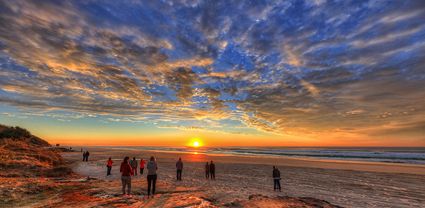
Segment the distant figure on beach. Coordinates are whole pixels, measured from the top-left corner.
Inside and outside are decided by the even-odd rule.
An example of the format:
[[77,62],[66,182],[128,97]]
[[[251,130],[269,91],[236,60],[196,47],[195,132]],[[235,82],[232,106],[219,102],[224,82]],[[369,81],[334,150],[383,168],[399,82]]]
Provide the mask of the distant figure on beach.
[[[129,157],[125,157],[122,163],[121,164],[120,168],[122,185],[122,189],[123,195],[130,194],[131,192],[131,179],[132,169],[129,163]],[[125,192],[126,186],[127,188],[127,192]]]
[[211,162],[210,160],[210,165],[209,170],[210,176],[212,180],[215,180],[215,165],[212,160]]
[[87,162],[90,154],[89,151],[86,151],[85,154],[85,161]]
[[148,198],[152,192],[152,195],[156,194],[155,193],[156,186],[157,174],[156,172],[158,168],[156,160],[153,156],[150,157],[150,161],[147,164],[147,169],[148,173],[147,174],[148,188],[147,193],[148,191]]
[[84,151],[83,154],[83,161],[88,161],[89,153],[88,151]]
[[131,160],[130,164],[132,168],[134,176],[135,175],[137,175],[137,171],[138,163],[135,157],[133,157],[133,160]]
[[274,166],[273,167],[273,173],[274,187],[274,191],[278,190],[281,191],[281,190],[280,179],[281,181],[280,173],[279,169]]
[[183,179],[181,179],[183,167],[183,163],[180,157],[179,159],[176,163],[177,175],[177,180],[181,181]]
[[210,166],[208,162],[206,162],[205,169],[205,175],[206,179],[209,179]]
[[145,166],[145,162],[143,158],[141,158],[140,161],[140,175],[143,175],[144,168]]
[[110,156],[107,162],[107,176],[111,175],[111,171],[113,162],[111,158]]

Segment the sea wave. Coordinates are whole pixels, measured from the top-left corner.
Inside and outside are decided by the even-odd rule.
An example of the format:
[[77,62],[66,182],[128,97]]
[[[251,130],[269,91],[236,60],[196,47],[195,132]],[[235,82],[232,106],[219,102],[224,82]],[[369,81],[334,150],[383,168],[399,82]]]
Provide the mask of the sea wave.
[[130,148],[156,151],[175,152],[192,152],[208,154],[244,155],[276,156],[303,158],[328,159],[339,160],[362,161],[387,162],[394,163],[425,164],[425,148],[409,148],[405,147],[393,148],[384,148],[386,147],[372,148],[321,148],[299,147],[205,147],[201,148],[179,147],[119,147],[122,148]]

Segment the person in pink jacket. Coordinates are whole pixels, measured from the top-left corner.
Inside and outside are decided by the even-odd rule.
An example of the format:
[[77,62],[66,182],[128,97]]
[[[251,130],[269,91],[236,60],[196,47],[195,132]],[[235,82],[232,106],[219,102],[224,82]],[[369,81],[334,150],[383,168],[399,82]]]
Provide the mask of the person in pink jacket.
[[143,158],[141,158],[140,161],[140,175],[143,175],[143,171],[145,166],[145,162]]

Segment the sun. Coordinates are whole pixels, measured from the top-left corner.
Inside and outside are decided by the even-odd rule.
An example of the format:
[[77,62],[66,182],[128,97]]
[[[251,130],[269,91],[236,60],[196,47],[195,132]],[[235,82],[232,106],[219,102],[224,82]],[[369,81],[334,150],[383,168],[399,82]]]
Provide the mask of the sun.
[[203,145],[202,141],[198,138],[194,138],[189,142],[189,146],[196,148],[203,146]]

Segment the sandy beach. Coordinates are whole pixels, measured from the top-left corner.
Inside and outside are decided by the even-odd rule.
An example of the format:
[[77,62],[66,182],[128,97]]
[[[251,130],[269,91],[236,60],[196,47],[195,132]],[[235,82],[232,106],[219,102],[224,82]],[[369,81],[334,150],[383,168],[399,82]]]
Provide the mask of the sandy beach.
[[[425,208],[425,0],[156,0],[0,0],[0,208],[280,208]],[[134,167],[145,159],[144,175]],[[209,167],[214,179],[205,177]],[[156,193],[150,188],[153,181]]]
[[[219,154],[215,153],[201,152],[202,148],[190,148],[192,151],[177,151],[173,148],[154,147],[83,147],[90,152],[89,162],[83,162],[82,154],[77,147],[52,146],[47,142],[31,134],[23,128],[0,126],[0,130],[14,136],[0,139],[0,207],[62,208],[75,207],[85,208],[98,207],[150,207],[173,208],[181,207],[212,208],[222,207],[237,208],[252,208],[273,207],[286,208],[293,207],[316,208],[363,207],[423,207],[425,193],[421,185],[425,183],[424,172],[424,165],[374,162],[356,162],[352,161],[299,158],[292,158],[284,156],[239,155],[224,153]],[[154,197],[147,197],[146,191],[147,185],[146,174],[132,177],[132,195],[122,195],[119,165],[125,156],[147,159],[151,156],[155,156],[159,165],[157,187],[157,191]],[[283,192],[273,192],[272,169],[274,165],[281,170]],[[204,174],[204,164],[212,159],[216,165],[216,180],[206,180]],[[184,160],[183,181],[176,181],[175,163],[180,156]],[[106,161],[110,156],[113,160],[112,175],[106,177]]]
[[[63,153],[63,157],[71,164],[74,172],[83,177],[88,177],[96,179],[105,185],[102,191],[104,197],[115,196],[121,194],[119,166],[124,156],[136,157],[139,161],[141,157],[146,158],[152,155],[156,157],[159,167],[158,174],[157,195],[154,200],[146,201],[146,175],[133,177],[132,182],[133,200],[141,200],[140,206],[164,207],[168,203],[178,207],[178,203],[192,200],[196,204],[213,204],[217,206],[228,206],[237,201],[247,200],[251,196],[260,194],[267,197],[285,196],[294,197],[310,197],[327,201],[335,205],[346,207],[425,207],[425,190],[423,186],[425,182],[425,167],[421,165],[399,164],[368,162],[356,162],[323,160],[297,159],[281,157],[266,157],[175,153],[122,149],[118,148],[87,147],[91,154],[89,162],[82,162],[82,154],[78,152]],[[274,192],[271,174],[273,164],[280,169],[282,176],[282,192]],[[204,163],[211,160],[216,163],[216,181],[204,179]],[[184,160],[183,181],[175,181],[175,163],[179,156]],[[112,176],[106,176],[106,161],[108,157],[112,157],[114,164],[112,170]]]

